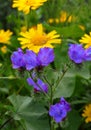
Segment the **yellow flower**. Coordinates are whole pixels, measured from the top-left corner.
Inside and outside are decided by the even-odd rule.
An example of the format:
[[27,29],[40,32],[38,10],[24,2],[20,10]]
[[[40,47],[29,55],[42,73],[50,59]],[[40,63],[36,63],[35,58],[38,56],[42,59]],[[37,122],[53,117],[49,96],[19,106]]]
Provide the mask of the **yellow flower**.
[[83,25],[79,25],[79,28],[83,31],[85,31],[85,27]]
[[21,28],[21,32],[26,32],[27,31],[27,27],[26,26],[22,26]]
[[62,23],[66,21],[67,19],[67,12],[65,11],[61,11],[60,19],[60,23],[61,21]]
[[44,5],[42,4],[48,0],[13,0],[13,4],[12,7],[15,8],[17,7],[18,9],[18,11],[22,11],[26,14],[28,14],[30,10],[30,9],[34,10],[38,8],[39,6]]
[[68,18],[68,20],[66,21],[70,22],[68,23],[76,21],[76,17],[72,15],[71,14]]
[[4,31],[2,28],[0,31],[0,43],[2,43],[9,44],[10,42],[9,43],[10,38],[13,33],[11,32],[9,31],[11,30]]
[[79,41],[80,43],[85,44],[85,48],[89,48],[91,46],[91,32],[89,33],[90,35],[86,34],[84,34],[84,35]]
[[32,50],[37,53],[38,52],[40,48],[44,47],[48,47],[52,48],[55,47],[51,44],[53,43],[57,43],[57,44],[61,43],[61,39],[59,39],[60,35],[58,34],[57,33],[55,30],[52,31],[47,34],[43,31],[43,27],[42,24],[38,24],[35,30],[35,28],[30,28],[29,31],[24,32],[26,33],[22,32],[19,34],[23,37],[17,39],[19,40],[21,45],[22,45],[22,49],[27,48],[31,50]]
[[68,18],[68,21],[69,23],[72,22],[73,16],[71,14]]
[[51,17],[49,20],[48,18],[48,23],[52,24],[54,21],[53,17],[52,19]]
[[7,52],[7,47],[6,46],[2,46],[1,49],[2,52],[5,53]]
[[87,105],[86,104],[84,111],[83,109],[83,113],[82,116],[86,118],[85,121],[86,123],[91,122],[91,104]]
[[59,23],[59,19],[57,18],[55,18],[55,22],[58,24]]

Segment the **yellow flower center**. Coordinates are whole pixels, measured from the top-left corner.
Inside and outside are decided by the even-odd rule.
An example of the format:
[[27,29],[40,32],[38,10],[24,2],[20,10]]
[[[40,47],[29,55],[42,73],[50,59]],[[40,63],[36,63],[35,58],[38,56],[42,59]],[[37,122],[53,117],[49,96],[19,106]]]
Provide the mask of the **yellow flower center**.
[[25,5],[26,4],[28,6],[29,6],[33,3],[31,1],[27,0],[26,1]]
[[46,36],[46,34],[42,35],[36,35],[31,39],[32,43],[36,46],[40,46],[46,44],[47,40],[48,40]]

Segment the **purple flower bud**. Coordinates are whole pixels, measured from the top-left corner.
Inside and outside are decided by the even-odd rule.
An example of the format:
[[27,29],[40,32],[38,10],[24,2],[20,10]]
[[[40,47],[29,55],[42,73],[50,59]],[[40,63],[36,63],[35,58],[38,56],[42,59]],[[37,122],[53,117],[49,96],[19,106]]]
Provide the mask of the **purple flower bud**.
[[78,64],[83,62],[85,57],[85,51],[83,47],[81,46],[83,45],[77,44],[70,44],[68,52],[68,54],[71,60]]
[[54,53],[54,52],[52,48],[44,47],[46,48],[41,48],[39,51],[38,55],[37,56],[38,66],[46,66],[50,64],[50,63],[54,61],[54,56],[55,58]]
[[32,78],[28,78],[27,80],[28,84],[34,87],[34,90],[39,91],[43,91],[47,93],[48,91],[48,85],[44,83],[41,79],[39,79],[38,77],[37,82],[33,81],[33,79]]
[[14,51],[12,55],[11,56],[12,65],[14,69],[17,69],[21,67],[25,67],[24,55],[23,51],[19,48],[18,47],[18,51]]

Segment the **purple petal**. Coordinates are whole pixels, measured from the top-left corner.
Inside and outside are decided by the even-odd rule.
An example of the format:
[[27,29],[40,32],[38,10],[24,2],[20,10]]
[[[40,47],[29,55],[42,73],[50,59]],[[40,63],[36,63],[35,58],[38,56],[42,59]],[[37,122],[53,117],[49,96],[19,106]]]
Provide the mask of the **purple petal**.
[[83,62],[84,61],[85,51],[83,47],[81,46],[83,45],[77,44],[70,44],[68,52],[69,58],[73,61],[78,64]]
[[49,115],[52,116],[57,123],[61,122],[65,117],[66,119],[67,113],[67,112],[64,108],[64,106],[59,103],[58,103],[54,105],[51,105],[49,112]]
[[71,111],[71,107],[69,103],[62,97],[60,99],[60,104],[64,106],[66,110],[67,111]]
[[36,54],[32,51],[30,50],[26,50],[26,55],[25,53],[24,58],[26,65],[26,69],[29,70],[30,70],[36,67],[37,65],[37,59],[35,58],[37,58]]
[[46,66],[50,64],[50,63],[54,61],[54,52],[52,48],[44,47],[46,48],[41,48],[39,51],[37,58],[38,64],[40,66]]
[[32,78],[27,78],[27,81],[29,85],[34,87],[34,89],[37,89],[35,90],[40,91],[40,89],[37,85],[33,80]]
[[14,69],[20,68],[21,67],[25,67],[25,63],[24,58],[23,60],[24,55],[23,51],[19,48],[18,47],[18,51],[14,51],[12,55],[11,56],[11,61]]
[[33,79],[32,78],[28,78],[27,81],[29,85],[33,86],[35,90],[43,92],[41,91],[43,91],[47,93],[48,92],[48,88],[47,84],[45,84],[42,80],[38,79],[37,78],[37,82],[33,81]]
[[48,91],[48,85],[43,82],[42,80],[38,79],[37,83],[41,88],[43,91],[47,93]]
[[91,47],[87,49],[85,51],[85,61],[91,61]]

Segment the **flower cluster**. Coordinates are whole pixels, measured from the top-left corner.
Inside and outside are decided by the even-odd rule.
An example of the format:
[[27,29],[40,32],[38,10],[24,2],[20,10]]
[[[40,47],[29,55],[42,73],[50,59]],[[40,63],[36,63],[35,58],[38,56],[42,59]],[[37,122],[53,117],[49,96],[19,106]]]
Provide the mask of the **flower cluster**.
[[79,64],[85,61],[91,61],[91,47],[87,48],[89,49],[84,49],[82,45],[80,44],[70,44],[69,47],[68,54],[70,59],[77,64]]
[[[41,48],[38,53],[37,55],[35,52],[34,52],[30,50],[26,50],[26,54],[25,52],[24,54],[21,48],[18,48],[18,50],[14,52],[13,53],[11,56],[12,65],[14,69],[18,69],[22,68],[27,70],[29,71],[36,68],[36,69],[40,68],[39,69],[49,65],[50,63],[54,61],[54,52],[52,48],[50,48],[44,47],[46,48]],[[43,83],[43,81],[41,79],[37,78],[37,81],[33,81],[35,80],[35,76],[31,77],[30,79],[30,76],[27,80],[28,84],[32,86],[33,86],[35,91],[42,91],[47,93],[48,89],[48,88],[47,84]]]
[[54,61],[54,52],[52,48],[50,48],[44,47],[46,48],[42,48],[40,49],[38,54],[37,54],[34,52],[30,50],[26,50],[26,54],[25,52],[24,54],[21,48],[18,48],[18,50],[12,53],[14,54],[11,55],[11,59],[12,63],[14,69],[22,68],[26,68],[26,70],[31,70],[37,67],[37,68],[40,67],[48,66],[50,63]]
[[68,14],[66,11],[61,11],[60,14],[59,18],[55,17],[57,18],[52,18],[48,19],[48,23],[50,24],[57,23],[55,24],[62,23],[68,23],[75,22],[76,21],[76,17],[73,15]]
[[51,105],[50,107],[49,114],[52,118],[53,116],[53,119],[56,120],[54,121],[58,123],[62,121],[66,118],[67,114],[67,111],[68,113],[71,109],[71,107],[69,103],[62,97],[61,96],[60,102],[55,104],[56,105]]

